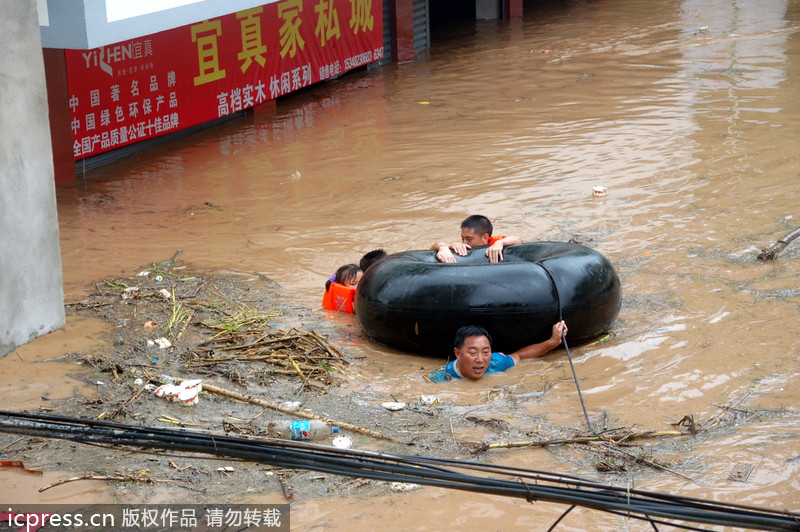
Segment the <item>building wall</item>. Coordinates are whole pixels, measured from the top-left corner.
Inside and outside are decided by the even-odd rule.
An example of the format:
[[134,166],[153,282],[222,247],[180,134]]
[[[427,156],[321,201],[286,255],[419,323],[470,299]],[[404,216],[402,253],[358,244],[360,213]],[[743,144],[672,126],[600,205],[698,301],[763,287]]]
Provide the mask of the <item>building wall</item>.
[[55,177],[56,186],[74,181],[76,177],[76,167],[73,153],[72,136],[70,126],[69,99],[64,50],[57,49],[43,48],[43,53],[47,86],[49,115]]
[[3,102],[0,115],[0,356],[41,335],[61,327],[65,321],[52,151],[50,140],[47,97],[41,41],[35,0],[0,0],[0,96]]

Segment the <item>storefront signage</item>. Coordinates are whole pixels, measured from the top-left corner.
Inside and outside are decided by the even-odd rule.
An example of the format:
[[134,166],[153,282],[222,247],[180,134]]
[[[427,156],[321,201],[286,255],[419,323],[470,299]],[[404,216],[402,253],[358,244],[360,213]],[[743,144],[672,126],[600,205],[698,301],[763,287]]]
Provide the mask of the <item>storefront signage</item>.
[[66,50],[66,58],[74,158],[79,159],[229,115],[383,58],[383,26],[381,1],[375,0],[281,0],[239,12],[92,50]]

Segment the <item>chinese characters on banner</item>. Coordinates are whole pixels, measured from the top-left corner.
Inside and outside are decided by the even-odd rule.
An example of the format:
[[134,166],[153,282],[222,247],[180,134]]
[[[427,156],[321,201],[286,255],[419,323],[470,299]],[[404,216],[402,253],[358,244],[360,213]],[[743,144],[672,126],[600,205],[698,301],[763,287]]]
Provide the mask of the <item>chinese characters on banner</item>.
[[65,50],[74,158],[79,159],[229,115],[383,58],[383,30],[381,0],[278,0],[258,7],[92,50]]

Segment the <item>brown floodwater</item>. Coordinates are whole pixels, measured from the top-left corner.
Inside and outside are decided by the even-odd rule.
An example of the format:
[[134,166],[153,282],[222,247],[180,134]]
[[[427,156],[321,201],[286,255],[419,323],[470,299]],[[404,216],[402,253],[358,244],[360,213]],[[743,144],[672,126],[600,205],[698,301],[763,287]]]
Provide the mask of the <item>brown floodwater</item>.
[[[205,268],[262,273],[279,282],[291,297],[311,308],[319,308],[323,282],[336,268],[379,246],[390,252],[429,247],[436,239],[457,240],[460,220],[475,212],[491,217],[499,234],[516,234],[527,240],[579,240],[608,256],[622,278],[624,301],[610,341],[571,350],[589,414],[596,421],[606,412],[612,425],[665,430],[688,413],[701,422],[721,412],[719,406],[743,399],[740,409],[796,409],[800,401],[800,334],[800,254],[797,242],[769,264],[756,261],[757,251],[799,226],[800,136],[800,2],[796,0],[733,0],[542,2],[526,6],[524,22],[482,22],[447,33],[435,33],[431,52],[413,61],[350,74],[280,101],[277,108],[187,136],[84,174],[76,184],[57,188],[66,301],[80,300],[91,281],[136,271],[140,266],[169,259],[180,248],[182,261]],[[796,414],[763,416],[716,436],[681,443],[674,458],[689,479],[665,472],[605,478],[562,454],[539,449],[498,451],[486,459],[514,466],[575,474],[649,490],[780,509],[800,510],[800,421]],[[368,506],[356,496],[301,500],[292,507],[293,530],[386,528],[415,530],[546,529],[566,507],[426,487],[370,499]],[[459,407],[493,400],[486,390],[506,388],[519,395],[516,413],[578,429],[584,428],[583,415],[563,350],[478,383],[460,382],[433,387],[419,376],[442,361],[407,355],[356,338],[346,349],[359,357],[358,370],[367,377],[350,388],[386,400],[432,394]],[[32,392],[8,396],[18,408],[35,407],[40,364],[31,360],[61,355],[60,349],[90,350],[102,328],[69,320],[66,329],[33,343],[45,349],[20,349],[3,360]],[[571,512],[558,530],[644,530],[648,525],[587,510]],[[747,482],[730,481],[728,474],[741,462],[755,466]],[[81,383],[59,377],[52,385],[67,394]],[[594,185],[607,186],[607,197],[592,197]],[[40,495],[16,490],[30,501]]]

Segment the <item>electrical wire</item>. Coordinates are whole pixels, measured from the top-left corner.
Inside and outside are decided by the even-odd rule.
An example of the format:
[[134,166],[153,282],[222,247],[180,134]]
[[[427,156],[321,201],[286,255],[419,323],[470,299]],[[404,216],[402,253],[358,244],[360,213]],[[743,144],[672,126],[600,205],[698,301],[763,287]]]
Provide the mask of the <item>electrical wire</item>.
[[[326,473],[394,482],[413,483],[459,490],[521,498],[529,502],[540,501],[580,506],[618,515],[690,530],[700,530],[684,522],[779,531],[789,530],[800,531],[800,514],[611,486],[574,476],[453,459],[391,454],[337,448],[291,441],[241,438],[186,430],[139,427],[104,421],[84,420],[49,414],[12,412],[0,410],[0,432],[5,432],[97,444],[122,445],[223,456],[288,468],[311,470]],[[477,476],[459,470],[470,470],[493,476]]]

